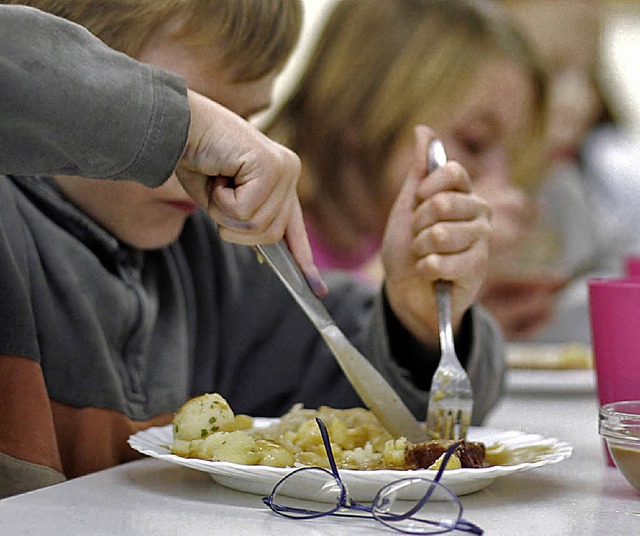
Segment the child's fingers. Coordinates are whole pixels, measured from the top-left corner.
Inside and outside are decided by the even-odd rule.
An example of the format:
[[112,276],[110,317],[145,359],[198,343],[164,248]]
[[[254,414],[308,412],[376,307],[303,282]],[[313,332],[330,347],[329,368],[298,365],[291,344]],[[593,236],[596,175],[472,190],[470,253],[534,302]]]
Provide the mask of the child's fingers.
[[478,218],[483,217],[489,218],[490,208],[483,198],[465,193],[453,192],[441,192],[425,200],[415,209],[413,217],[413,229],[416,234],[428,227],[443,221],[471,221]]
[[467,193],[472,192],[472,184],[467,172],[460,164],[454,161],[450,161],[443,166],[433,171],[426,179],[421,181],[416,191],[418,199],[423,200],[427,199],[439,192],[446,191],[455,191]]

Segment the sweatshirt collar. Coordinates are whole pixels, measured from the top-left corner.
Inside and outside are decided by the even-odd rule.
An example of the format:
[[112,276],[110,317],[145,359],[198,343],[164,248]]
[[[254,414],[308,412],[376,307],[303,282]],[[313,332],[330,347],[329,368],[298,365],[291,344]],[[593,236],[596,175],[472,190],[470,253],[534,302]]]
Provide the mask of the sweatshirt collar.
[[121,265],[142,266],[144,255],[143,251],[124,244],[67,198],[53,178],[49,176],[32,176],[28,177],[10,177],[23,192],[44,213],[59,226],[65,229],[101,257],[110,258]]

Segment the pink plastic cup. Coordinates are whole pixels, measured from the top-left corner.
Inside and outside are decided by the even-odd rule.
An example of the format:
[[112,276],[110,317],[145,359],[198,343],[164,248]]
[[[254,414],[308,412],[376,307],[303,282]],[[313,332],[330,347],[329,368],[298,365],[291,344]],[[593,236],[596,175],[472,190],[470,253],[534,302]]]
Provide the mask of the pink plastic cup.
[[[589,281],[590,313],[592,340],[597,382],[597,391],[600,405],[627,400],[640,400],[640,278],[635,277],[624,279],[594,279]],[[607,451],[608,465],[614,465]]]
[[640,256],[630,256],[626,257],[624,262],[626,275],[630,277],[636,277],[640,276]]

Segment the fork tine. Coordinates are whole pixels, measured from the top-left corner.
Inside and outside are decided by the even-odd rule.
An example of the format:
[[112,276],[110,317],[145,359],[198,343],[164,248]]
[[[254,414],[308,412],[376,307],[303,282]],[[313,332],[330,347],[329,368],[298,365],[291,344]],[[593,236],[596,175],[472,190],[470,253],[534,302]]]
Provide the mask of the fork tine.
[[450,408],[441,413],[438,425],[435,428],[440,439],[452,439],[454,440],[467,438],[466,437],[470,422],[469,414],[460,409]]
[[467,432],[470,425],[470,413],[461,408],[449,407],[448,408],[440,407],[435,411],[430,413],[432,418],[428,419],[427,426],[432,439],[449,439],[456,440],[466,438]]

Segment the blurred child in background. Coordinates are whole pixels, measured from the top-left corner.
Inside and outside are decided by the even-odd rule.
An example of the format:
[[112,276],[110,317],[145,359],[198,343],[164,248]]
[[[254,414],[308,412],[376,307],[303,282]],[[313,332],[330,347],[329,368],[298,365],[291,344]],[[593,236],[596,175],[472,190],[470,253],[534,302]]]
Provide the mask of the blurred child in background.
[[[298,85],[266,131],[300,155],[303,168],[299,191],[315,259],[321,269],[346,269],[375,284],[381,280],[381,268],[378,256],[387,216],[404,180],[412,148],[411,135],[414,124],[423,122],[433,127],[443,141],[449,158],[461,162],[470,173],[476,192],[485,198],[492,210],[492,226],[490,279],[502,277],[503,267],[535,221],[536,211],[531,195],[539,186],[545,112],[544,80],[535,59],[519,31],[513,27],[503,10],[492,2],[456,0],[382,0],[374,2],[342,0],[329,17]],[[501,297],[489,281],[483,295],[491,308]],[[539,304],[546,318],[549,301]],[[543,284],[556,288],[556,280]]]
[[[543,279],[554,270],[567,281],[542,299],[552,299],[552,307],[545,323],[532,325],[524,315],[520,318],[510,313],[508,298],[503,301],[504,317],[511,317],[511,325],[505,330],[509,338],[550,343],[578,342],[588,344],[590,340],[587,279],[598,277],[616,276],[622,274],[622,260],[631,243],[629,229],[616,220],[616,212],[610,204],[605,206],[598,192],[608,179],[585,164],[589,161],[602,163],[603,156],[594,144],[586,144],[597,126],[614,124],[599,78],[603,6],[600,0],[501,0],[539,55],[549,83],[549,110],[545,147],[546,171],[539,199],[541,211],[539,240],[525,243],[527,250],[546,249],[548,256],[539,268],[539,278]],[[520,293],[514,307],[533,308],[542,298],[533,291]],[[545,239],[555,244],[541,244]]]

